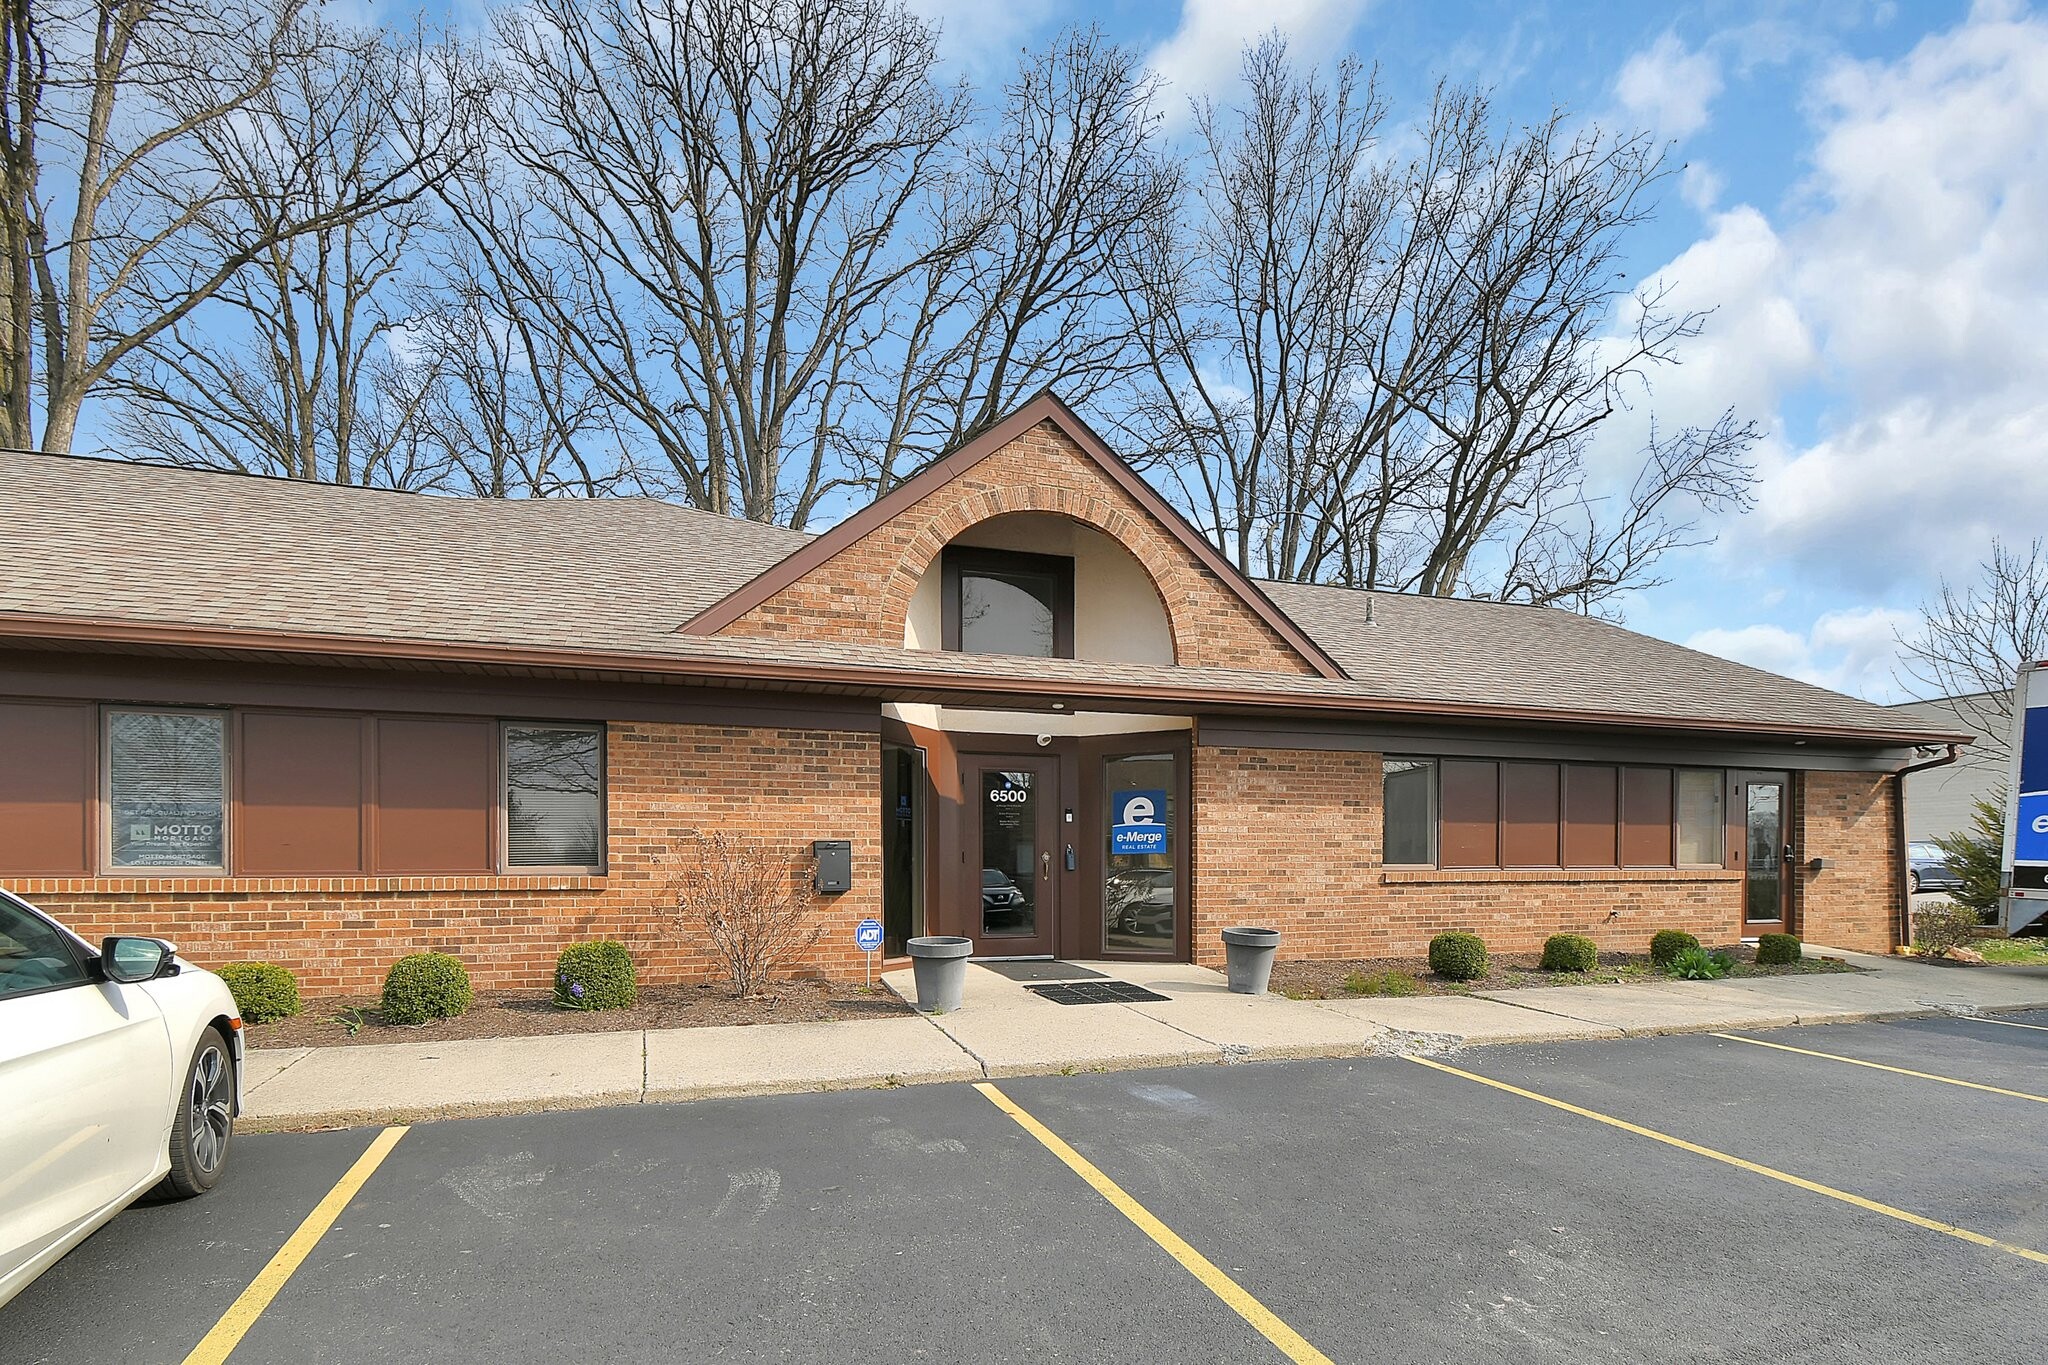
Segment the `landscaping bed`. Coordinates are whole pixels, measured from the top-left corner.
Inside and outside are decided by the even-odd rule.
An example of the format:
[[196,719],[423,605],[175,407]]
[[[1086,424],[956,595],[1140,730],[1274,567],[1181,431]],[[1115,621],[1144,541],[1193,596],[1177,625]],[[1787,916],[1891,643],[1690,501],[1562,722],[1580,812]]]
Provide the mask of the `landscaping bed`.
[[[1597,967],[1589,972],[1541,971],[1539,953],[1490,953],[1489,974],[1473,981],[1453,981],[1434,974],[1423,957],[1279,962],[1273,966],[1271,990],[1294,999],[1329,999],[1411,995],[1452,995],[1517,988],[1650,982],[1673,979],[1653,964],[1648,954],[1602,953]],[[1784,965],[1757,965],[1754,945],[1736,944],[1718,948],[1734,961],[1726,979],[1862,971],[1839,958],[1809,957]]]
[[[465,1014],[416,1026],[392,1024],[382,1019],[376,996],[307,997],[298,1016],[244,1028],[249,1047],[278,1048],[379,1044],[400,1042],[882,1018],[911,1013],[910,1008],[883,987],[817,979],[779,981],[771,994],[755,999],[737,1000],[727,988],[707,985],[641,986],[634,1006],[598,1011],[565,1010],[555,1006],[548,992],[480,993]],[[361,1021],[353,1035],[346,1021],[352,1017]]]

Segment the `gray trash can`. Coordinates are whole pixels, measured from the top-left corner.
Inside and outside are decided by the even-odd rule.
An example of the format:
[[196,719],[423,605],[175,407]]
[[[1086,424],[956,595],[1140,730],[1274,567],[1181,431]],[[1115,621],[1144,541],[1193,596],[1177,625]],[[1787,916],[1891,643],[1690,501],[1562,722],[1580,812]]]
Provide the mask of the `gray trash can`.
[[918,1010],[932,1013],[956,1012],[960,1007],[968,960],[974,950],[971,938],[956,936],[911,937],[906,944],[907,952],[912,957]]
[[1280,940],[1279,932],[1271,929],[1247,927],[1232,927],[1221,930],[1226,948],[1228,989],[1234,993],[1261,995],[1267,993],[1272,967]]

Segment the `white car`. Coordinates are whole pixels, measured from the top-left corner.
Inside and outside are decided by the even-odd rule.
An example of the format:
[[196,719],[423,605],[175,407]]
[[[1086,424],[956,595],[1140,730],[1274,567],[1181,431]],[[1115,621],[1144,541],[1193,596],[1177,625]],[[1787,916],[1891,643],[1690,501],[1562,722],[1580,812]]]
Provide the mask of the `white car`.
[[97,950],[23,901],[0,891],[0,1158],[0,1306],[140,1195],[161,1184],[166,1194],[185,1198],[211,1189],[222,1175],[242,1097],[242,1020],[223,980],[176,957],[174,945],[148,937],[109,937]]

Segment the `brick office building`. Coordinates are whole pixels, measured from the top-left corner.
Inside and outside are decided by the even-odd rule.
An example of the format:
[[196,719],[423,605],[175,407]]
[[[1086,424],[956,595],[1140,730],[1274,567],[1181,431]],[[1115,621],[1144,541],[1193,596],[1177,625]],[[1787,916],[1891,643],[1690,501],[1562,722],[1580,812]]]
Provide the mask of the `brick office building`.
[[707,977],[709,959],[662,915],[673,852],[691,830],[730,829],[801,859],[816,839],[851,843],[851,889],[816,903],[828,926],[812,966],[858,971],[852,924],[882,918],[893,948],[912,933],[968,933],[983,954],[1219,961],[1226,924],[1279,927],[1289,957],[1417,955],[1435,931],[1470,927],[1501,949],[1527,949],[1561,929],[1634,950],[1667,925],[1719,942],[1785,925],[1816,941],[1882,952],[1897,941],[1903,898],[1898,774],[1944,727],[1560,611],[1245,580],[1056,399],[1044,397],[829,532],[813,537],[647,501],[471,502],[68,457],[0,456],[0,880],[90,934],[140,928],[170,935],[202,962],[254,956],[290,965],[313,991],[365,990],[399,954],[424,947],[460,953],[483,985],[540,984],[563,942],[602,935],[628,941],[652,981]]

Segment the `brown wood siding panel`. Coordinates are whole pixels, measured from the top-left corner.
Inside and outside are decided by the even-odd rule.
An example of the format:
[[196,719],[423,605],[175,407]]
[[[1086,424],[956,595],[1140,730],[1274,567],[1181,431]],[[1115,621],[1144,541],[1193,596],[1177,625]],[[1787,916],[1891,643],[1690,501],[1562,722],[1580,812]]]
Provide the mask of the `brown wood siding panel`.
[[1440,831],[1439,865],[1445,867],[1487,867],[1499,864],[1499,764],[1490,761],[1444,760],[1440,765]]
[[1618,865],[1617,823],[1618,807],[1618,770],[1611,765],[1571,765],[1564,769],[1564,864],[1575,867],[1614,867]]
[[1554,867],[1560,864],[1560,787],[1559,764],[1552,763],[1505,762],[1501,765],[1502,861],[1506,867]]
[[362,836],[363,775],[362,746],[363,722],[360,717],[251,712],[243,714],[238,752],[238,802],[233,836],[237,870],[250,874],[316,874],[363,871]]
[[1667,768],[1631,768],[1622,769],[1621,798],[1621,860],[1623,866],[1671,866],[1673,862],[1673,811],[1672,770]]
[[90,871],[89,829],[94,783],[95,711],[87,705],[0,704],[0,874],[83,875]]
[[491,722],[396,719],[379,719],[376,724],[377,788],[375,871],[386,873],[490,872],[493,868],[490,815],[494,800],[492,748],[497,727]]

